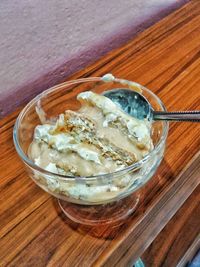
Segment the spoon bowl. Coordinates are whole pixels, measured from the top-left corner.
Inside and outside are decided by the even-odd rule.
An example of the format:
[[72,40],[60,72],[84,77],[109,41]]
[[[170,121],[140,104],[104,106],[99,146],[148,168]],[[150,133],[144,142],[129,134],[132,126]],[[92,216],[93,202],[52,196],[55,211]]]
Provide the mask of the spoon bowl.
[[130,115],[140,120],[142,120],[146,119],[150,121],[156,120],[177,121],[179,121],[200,122],[200,112],[199,110],[191,111],[177,111],[173,112],[159,111],[155,111],[152,107],[148,100],[141,94],[135,91],[128,89],[124,89],[118,88],[120,89],[115,89],[104,92],[103,95],[109,98],[125,112]]
[[146,98],[139,93],[138,92],[127,89],[115,89],[113,90],[105,91],[103,95],[109,98],[125,112],[128,114],[141,120],[146,119],[151,120],[152,118],[152,110],[153,110],[150,104]]

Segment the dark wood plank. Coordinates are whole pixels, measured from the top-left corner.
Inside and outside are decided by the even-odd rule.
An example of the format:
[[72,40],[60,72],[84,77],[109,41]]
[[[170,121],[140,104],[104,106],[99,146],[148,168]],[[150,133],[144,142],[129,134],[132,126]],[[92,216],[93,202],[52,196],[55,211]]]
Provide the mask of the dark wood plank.
[[[165,157],[157,173],[141,191],[141,201],[137,211],[126,223],[118,229],[110,229],[109,227],[87,228],[72,223],[63,216],[55,200],[35,185],[26,174],[13,146],[12,137],[12,131],[15,120],[20,110],[20,109],[0,121],[0,198],[1,202],[0,209],[0,265],[5,266],[114,266],[128,266],[142,254],[199,184],[199,171],[200,157],[199,152],[200,142],[200,125],[189,123],[171,123],[168,141]],[[199,88],[200,76],[200,60],[199,56],[200,50],[200,6],[198,1],[192,1],[182,8],[147,30],[121,48],[110,53],[99,61],[71,77],[72,79],[80,77],[96,76],[111,72],[116,76],[123,77],[140,83],[147,86],[159,95],[169,110],[200,109],[200,92]]]
[[179,266],[177,267],[185,266],[190,261],[197,251],[200,246],[200,215],[200,185],[196,189],[180,209],[161,232],[146,251],[142,257],[143,262],[144,262],[146,267],[158,267]]

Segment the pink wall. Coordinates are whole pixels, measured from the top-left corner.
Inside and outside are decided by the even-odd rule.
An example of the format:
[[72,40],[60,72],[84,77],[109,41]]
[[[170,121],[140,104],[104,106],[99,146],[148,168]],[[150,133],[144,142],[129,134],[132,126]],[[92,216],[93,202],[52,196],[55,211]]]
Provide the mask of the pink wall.
[[91,62],[95,60],[110,50],[126,42],[138,32],[142,30],[184,3],[188,0],[109,0],[95,0],[91,1],[81,0],[65,0],[61,1],[53,0],[1,0],[0,3],[0,75],[0,115],[1,117],[10,112],[19,105],[26,102],[38,93],[47,88],[61,81],[65,77],[82,68]]

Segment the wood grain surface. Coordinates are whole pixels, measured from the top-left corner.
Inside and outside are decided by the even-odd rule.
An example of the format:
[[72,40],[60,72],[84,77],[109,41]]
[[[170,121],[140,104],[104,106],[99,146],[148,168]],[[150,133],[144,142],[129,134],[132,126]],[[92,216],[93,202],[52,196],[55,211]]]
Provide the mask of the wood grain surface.
[[200,191],[200,184],[194,191],[177,213],[173,217],[167,225],[161,232],[146,251],[142,257],[143,262],[144,262],[146,267],[163,267],[174,266],[181,267],[186,266],[187,263],[190,262],[195,255],[196,251],[200,248]]
[[[199,184],[200,179],[200,125],[192,123],[171,123],[165,157],[155,176],[140,190],[141,199],[138,209],[123,226],[116,228],[107,227],[89,228],[70,222],[61,212],[55,199],[40,189],[27,175],[20,160],[15,151],[12,140],[13,126],[20,109],[0,121],[0,230],[0,266],[129,266],[143,253]],[[154,91],[163,101],[169,110],[179,110],[200,109],[200,26],[200,6],[199,1],[191,1],[179,10],[164,19],[147,30],[123,47],[112,52],[91,66],[74,75],[71,79],[81,77],[96,76],[111,72],[116,76],[126,78],[141,83]]]

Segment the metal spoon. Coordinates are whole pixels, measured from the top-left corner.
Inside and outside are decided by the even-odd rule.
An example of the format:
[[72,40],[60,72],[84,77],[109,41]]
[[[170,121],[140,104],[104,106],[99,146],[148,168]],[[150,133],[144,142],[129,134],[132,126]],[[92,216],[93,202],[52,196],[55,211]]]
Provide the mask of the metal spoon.
[[170,112],[158,111],[154,111],[151,105],[146,98],[142,95],[132,90],[126,89],[115,89],[107,91],[102,94],[110,99],[119,106],[121,107],[121,109],[130,115],[139,119],[158,120],[177,121],[181,121],[200,122],[200,110],[192,111],[182,111]]

